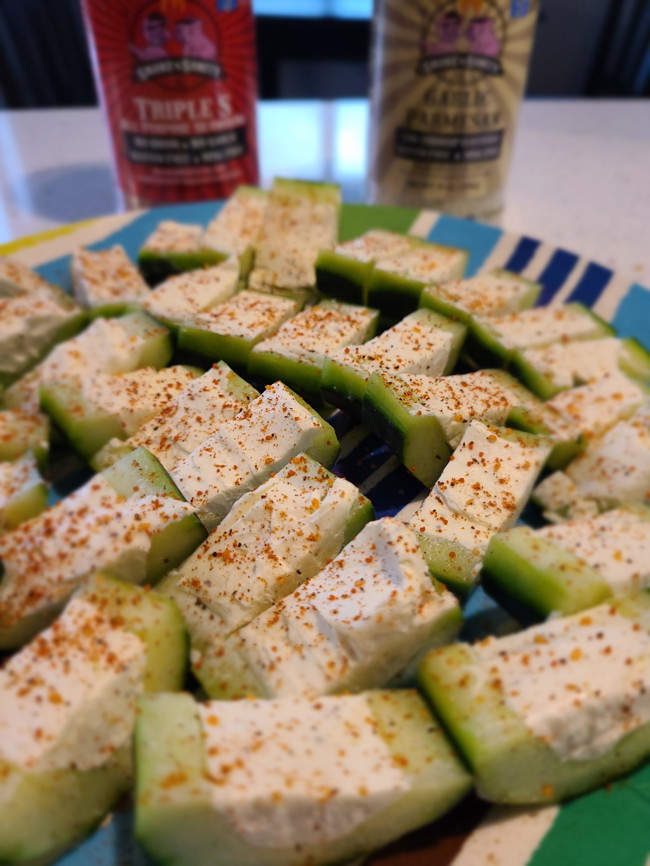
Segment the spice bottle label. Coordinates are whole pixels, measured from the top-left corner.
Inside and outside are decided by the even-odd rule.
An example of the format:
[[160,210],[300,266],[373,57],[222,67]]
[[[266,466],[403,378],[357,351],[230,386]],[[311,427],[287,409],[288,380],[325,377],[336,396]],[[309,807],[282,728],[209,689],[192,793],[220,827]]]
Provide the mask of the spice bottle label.
[[96,76],[111,135],[120,184],[129,202],[147,204],[226,197],[239,185],[258,183],[255,113],[256,79],[254,27],[250,0],[83,0],[95,56]]

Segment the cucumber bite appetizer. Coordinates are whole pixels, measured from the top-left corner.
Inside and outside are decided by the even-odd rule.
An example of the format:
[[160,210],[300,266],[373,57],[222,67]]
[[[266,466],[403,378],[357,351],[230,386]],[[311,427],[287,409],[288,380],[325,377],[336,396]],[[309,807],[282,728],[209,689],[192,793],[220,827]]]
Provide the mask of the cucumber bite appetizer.
[[268,192],[243,186],[224,204],[190,209],[196,224],[146,217],[122,247],[76,251],[71,262],[75,300],[19,261],[0,260],[0,864],[53,864],[124,802],[135,811],[135,837],[147,856],[166,866],[329,866],[353,862],[446,814],[470,792],[507,808],[560,803],[631,771],[650,757],[650,352],[578,302],[536,307],[547,287],[499,267],[497,254],[465,277],[469,251],[386,229],[381,209],[359,209],[368,230],[354,238],[335,184],[276,179]]

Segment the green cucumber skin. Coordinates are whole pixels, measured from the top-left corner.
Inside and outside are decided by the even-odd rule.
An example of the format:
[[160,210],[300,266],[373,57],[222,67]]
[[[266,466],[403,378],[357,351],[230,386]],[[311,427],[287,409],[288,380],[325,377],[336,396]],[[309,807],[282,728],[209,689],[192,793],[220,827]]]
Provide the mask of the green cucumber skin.
[[[585,437],[579,437],[574,440],[560,441],[555,442],[545,463],[545,469],[551,471],[562,470],[585,449],[587,443]],[[506,425],[520,431],[537,435],[554,437],[541,419],[535,416],[534,410],[530,411],[522,405],[509,411],[506,421]]]
[[433,486],[447,464],[452,453],[437,419],[432,416],[411,416],[385,386],[377,373],[370,377],[363,403],[363,419],[388,445],[412,474],[427,487]]
[[525,359],[520,351],[515,351],[512,356],[508,365],[508,370],[521,382],[540,399],[545,401],[550,399],[557,394],[561,392],[564,388],[553,384],[551,380],[537,371],[534,366]]
[[634,338],[623,338],[624,350],[623,356],[620,362],[620,366],[623,372],[646,383],[650,381],[650,353],[639,341]]
[[532,805],[559,802],[586,792],[630,771],[650,755],[650,723],[624,737],[604,755],[588,761],[560,760],[548,745],[532,735],[519,717],[507,707],[499,691],[482,668],[474,661],[470,646],[456,644],[432,652],[424,661],[419,671],[419,683],[450,736],[474,773],[478,795],[491,802],[518,805]]
[[367,293],[367,285],[373,266],[371,262],[360,262],[341,254],[327,250],[323,250],[318,255],[316,262],[316,285],[319,292],[326,296],[348,303],[366,305]]
[[43,482],[34,485],[9,501],[5,504],[0,525],[0,535],[4,531],[10,530],[37,516],[46,509],[48,501],[48,486]]
[[347,835],[316,846],[312,845],[286,849],[252,846],[236,834],[211,804],[203,736],[196,706],[189,695],[162,695],[143,700],[136,733],[136,835],[140,843],[157,862],[179,866],[215,866],[215,851],[221,866],[321,866],[347,863],[441,816],[464,797],[471,787],[471,780],[426,710],[421,699],[413,691],[370,693],[370,701],[379,732],[385,735],[389,748],[411,775],[412,788],[395,802],[368,819]]
[[40,391],[40,404],[43,409],[77,452],[87,462],[112,438],[125,439],[126,435],[118,419],[99,410],[95,410],[92,415],[84,415],[79,411],[84,409],[81,396],[73,384],[63,380],[42,384]]
[[547,539],[536,537],[533,531],[521,526],[495,536],[491,539],[483,561],[482,582],[489,595],[498,594],[500,603],[516,615],[515,611],[509,603],[509,599],[531,611],[537,619],[542,619],[556,612],[566,616],[599,604],[612,597],[612,592],[605,580],[595,571],[577,557]]
[[367,386],[367,378],[361,374],[355,372],[345,365],[326,359],[321,376],[320,389],[320,396],[323,401],[347,412],[357,419],[361,419],[363,411],[363,399]]
[[155,286],[169,277],[177,274],[219,264],[227,259],[228,255],[207,248],[193,252],[172,252],[165,254],[151,252],[145,249],[141,250],[138,256],[138,266],[145,280],[150,287]]
[[280,380],[297,392],[303,394],[309,399],[319,398],[320,394],[320,388],[322,369],[317,363],[311,364],[305,361],[293,361],[273,352],[260,352],[252,351],[249,356],[248,363],[248,375],[257,377],[263,381],[269,383]]
[[18,381],[38,365],[49,353],[55,346],[75,336],[85,328],[89,320],[86,312],[81,311],[65,321],[60,326],[52,335],[50,339],[43,345],[30,361],[19,370],[11,374],[0,372],[0,388],[7,387]]
[[478,583],[478,565],[481,560],[480,555],[476,555],[459,543],[424,533],[417,533],[419,543],[424,558],[431,575],[442,583],[461,600],[469,596]]
[[382,313],[396,319],[400,319],[418,308],[420,299],[425,283],[421,281],[408,279],[404,277],[375,269],[370,276],[367,289],[367,305],[379,309]]
[[251,350],[262,338],[248,340],[241,338],[218,334],[188,325],[182,325],[178,331],[178,347],[211,362],[222,361],[240,369],[246,370]]

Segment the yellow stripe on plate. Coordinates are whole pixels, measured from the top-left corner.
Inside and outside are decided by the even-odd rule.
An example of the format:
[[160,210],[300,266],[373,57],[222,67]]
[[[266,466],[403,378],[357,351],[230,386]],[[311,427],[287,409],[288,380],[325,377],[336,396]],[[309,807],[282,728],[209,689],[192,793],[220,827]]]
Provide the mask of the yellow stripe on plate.
[[87,227],[98,220],[95,218],[65,225],[42,232],[24,237],[0,246],[0,255],[10,255],[22,249],[29,248],[54,239],[71,234],[81,228]]

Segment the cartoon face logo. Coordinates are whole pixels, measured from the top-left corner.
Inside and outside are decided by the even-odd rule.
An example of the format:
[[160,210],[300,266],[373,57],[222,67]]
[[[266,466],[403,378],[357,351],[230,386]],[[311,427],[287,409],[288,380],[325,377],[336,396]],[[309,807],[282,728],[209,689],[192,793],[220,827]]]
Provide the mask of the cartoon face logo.
[[170,35],[166,17],[158,12],[153,12],[141,20],[141,34],[145,46],[129,45],[131,52],[142,62],[150,61],[164,58],[168,56],[168,52],[165,47],[170,39]]
[[436,16],[430,31],[430,40],[424,45],[426,55],[433,56],[438,56],[457,52],[457,43],[462,33],[462,18],[457,12],[453,11],[444,12]]
[[487,16],[477,16],[469,21],[465,33],[469,46],[470,53],[490,57],[498,57],[501,50],[501,44],[495,33],[493,20]]
[[217,50],[215,45],[205,33],[202,20],[195,17],[188,17],[177,21],[174,30],[174,37],[181,46],[181,52],[183,56],[212,60],[216,60]]

